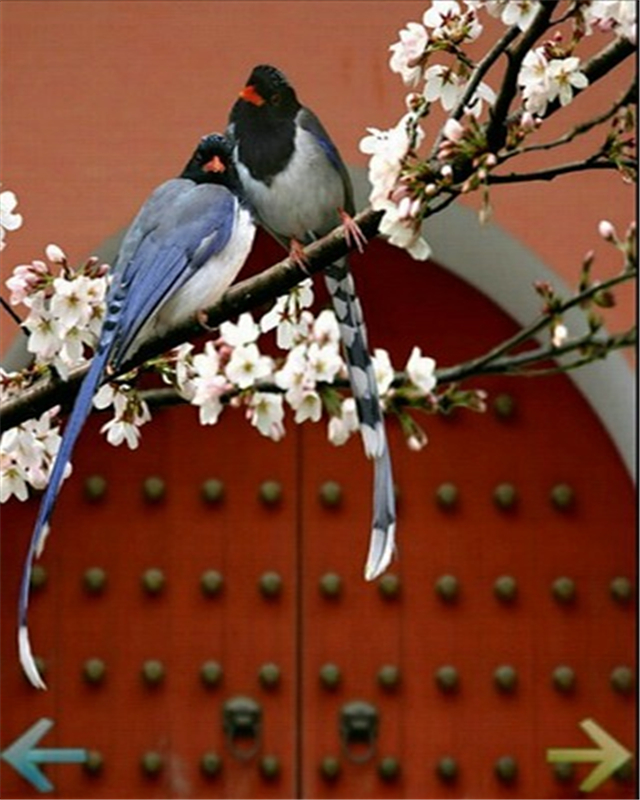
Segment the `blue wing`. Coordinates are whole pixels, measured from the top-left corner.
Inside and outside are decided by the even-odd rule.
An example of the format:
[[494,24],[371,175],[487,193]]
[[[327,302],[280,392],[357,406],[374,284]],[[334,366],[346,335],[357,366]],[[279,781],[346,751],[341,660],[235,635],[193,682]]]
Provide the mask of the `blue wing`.
[[228,244],[233,232],[238,200],[232,193],[222,186],[209,184],[195,185],[189,181],[175,179],[158,188],[144,207],[125,238],[118,261],[116,278],[112,287],[114,303],[120,307],[111,362],[117,369],[145,322],[213,256],[221,252]]
[[312,135],[327,157],[330,162],[340,175],[344,186],[345,194],[345,211],[352,216],[355,212],[352,184],[346,167],[337,149],[328,133],[318,118],[310,109],[303,107],[297,117],[298,125]]
[[190,181],[175,178],[158,187],[142,208],[124,238],[107,298],[107,310],[96,352],[74,403],[39,511],[32,535],[21,584],[18,614],[20,659],[27,675],[36,687],[45,688],[35,664],[29,642],[27,622],[30,581],[33,562],[42,549],[49,522],[74,445],[91,410],[94,394],[103,381],[107,365],[120,362],[145,322],[211,257],[223,251],[233,235],[237,198],[223,186],[208,184],[196,185]]

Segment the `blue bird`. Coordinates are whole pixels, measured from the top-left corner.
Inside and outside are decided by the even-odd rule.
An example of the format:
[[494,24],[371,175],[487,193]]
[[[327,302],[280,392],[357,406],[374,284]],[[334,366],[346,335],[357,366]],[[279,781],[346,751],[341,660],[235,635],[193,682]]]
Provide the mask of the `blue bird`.
[[33,531],[22,580],[19,601],[18,635],[20,659],[28,679],[38,688],[46,688],[33,659],[29,638],[27,620],[30,580],[33,561],[40,555],[63,477],[75,443],[90,412],[94,395],[107,376],[117,373],[120,367],[148,337],[161,334],[173,325],[198,316],[203,309],[217,301],[235,278],[249,254],[256,230],[251,211],[242,199],[229,141],[222,134],[212,134],[203,138],[179,177],[168,181],[156,188],[143,205],[124,237],[113,272],[106,302],[107,309],[96,350],[69,417]]
[[[244,192],[264,228],[289,249],[292,257],[301,263],[301,247],[343,223],[348,237],[360,247],[364,238],[351,217],[355,211],[352,185],[346,168],[335,145],[315,114],[300,103],[293,88],[280,70],[267,64],[255,67],[231,110],[227,133],[234,143],[233,155]],[[340,328],[352,391],[356,404],[365,453],[374,460],[374,487],[372,533],[364,576],[371,581],[387,568],[394,554],[396,514],[391,462],[373,367],[369,353],[363,315],[347,260],[343,259],[325,269],[325,279]]]

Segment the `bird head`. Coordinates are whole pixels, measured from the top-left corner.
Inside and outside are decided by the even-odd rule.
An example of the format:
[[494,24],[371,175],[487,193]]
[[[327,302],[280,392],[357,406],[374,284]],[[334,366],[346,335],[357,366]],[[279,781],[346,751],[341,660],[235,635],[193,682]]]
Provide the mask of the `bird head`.
[[180,176],[192,180],[197,183],[218,183],[232,188],[237,185],[237,178],[232,156],[232,145],[224,135],[218,133],[214,133],[203,137]]
[[245,86],[239,94],[239,99],[236,105],[244,105],[246,113],[265,119],[269,118],[275,120],[285,118],[293,118],[300,107],[294,90],[282,72],[273,66],[267,65],[258,65],[253,69]]

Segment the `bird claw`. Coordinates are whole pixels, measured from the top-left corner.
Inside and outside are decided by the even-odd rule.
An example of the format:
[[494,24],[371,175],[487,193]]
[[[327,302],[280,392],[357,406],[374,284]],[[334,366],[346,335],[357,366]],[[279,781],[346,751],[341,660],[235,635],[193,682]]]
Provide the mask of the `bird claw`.
[[345,232],[345,240],[350,248],[355,246],[359,253],[363,253],[368,240],[354,219],[343,209],[339,209],[339,213]]
[[196,320],[206,331],[210,332],[216,329],[208,324],[208,313],[206,309],[201,309],[196,312]]
[[310,275],[309,268],[309,263],[306,255],[302,243],[295,239],[291,239],[289,254],[289,258],[308,276]]

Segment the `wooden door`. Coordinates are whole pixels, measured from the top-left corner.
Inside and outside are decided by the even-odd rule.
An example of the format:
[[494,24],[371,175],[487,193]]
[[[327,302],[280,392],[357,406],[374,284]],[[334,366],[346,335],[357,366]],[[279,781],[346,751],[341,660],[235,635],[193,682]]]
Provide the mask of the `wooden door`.
[[[31,623],[35,650],[43,660],[49,691],[40,693],[26,684],[16,660],[14,620],[18,581],[37,502],[12,503],[2,511],[2,706],[0,745],[4,749],[40,718],[55,722],[40,747],[87,747],[90,762],[43,767],[58,797],[328,797],[575,797],[591,765],[555,769],[545,761],[548,748],[593,747],[577,726],[590,717],[626,747],[634,750],[635,666],[635,502],[632,484],[598,419],[565,376],[534,380],[488,379],[477,383],[490,392],[489,411],[423,419],[430,445],[418,455],[408,450],[396,425],[389,424],[399,508],[399,556],[386,577],[370,585],[361,578],[370,518],[371,469],[356,440],[339,449],[327,444],[324,425],[293,427],[278,445],[263,439],[232,409],[215,428],[199,428],[192,408],[158,410],[137,452],[115,451],[97,434],[101,419],[91,420],[77,448],[73,474],[64,487],[32,600]],[[400,368],[415,343],[445,366],[477,354],[513,332],[515,325],[486,298],[435,265],[418,264],[377,242],[356,274],[374,346],[386,346]],[[29,798],[40,793],[2,761],[2,797]],[[634,797],[629,769],[595,789],[596,797]],[[356,711],[374,715],[352,729]]]

